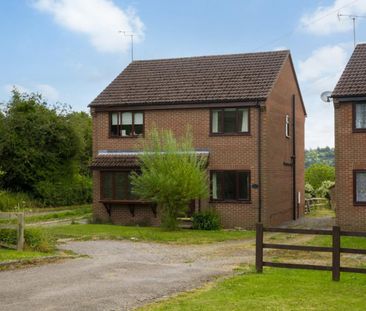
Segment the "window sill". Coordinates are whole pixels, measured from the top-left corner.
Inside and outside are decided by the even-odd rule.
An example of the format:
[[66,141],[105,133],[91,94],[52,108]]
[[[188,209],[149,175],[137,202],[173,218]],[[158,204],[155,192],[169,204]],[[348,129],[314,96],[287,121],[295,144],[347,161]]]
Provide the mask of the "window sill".
[[226,203],[231,204],[252,204],[252,201],[250,200],[214,200],[212,199],[208,202],[211,203],[221,203],[228,204]]
[[359,129],[355,128],[353,128],[353,133],[366,133],[366,128]]
[[136,138],[134,139],[139,138],[144,138],[144,135],[140,135],[136,136],[137,135],[131,136],[117,136],[109,135],[108,138],[111,139],[121,139],[128,138],[126,139]]
[[211,133],[208,135],[212,137],[221,136],[251,136],[251,133],[249,132],[245,132],[241,133]]
[[360,206],[361,207],[365,207],[366,206],[366,202],[354,202],[353,204],[355,207]]
[[102,199],[98,201],[101,203],[116,204],[139,204],[143,205],[147,204],[151,204],[151,202],[139,200],[116,200],[106,199]]

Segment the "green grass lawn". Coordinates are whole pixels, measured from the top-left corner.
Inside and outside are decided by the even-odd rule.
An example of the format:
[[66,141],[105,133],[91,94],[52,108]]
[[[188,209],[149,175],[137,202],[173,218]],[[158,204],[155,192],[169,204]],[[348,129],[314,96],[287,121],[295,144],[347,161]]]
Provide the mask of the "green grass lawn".
[[[349,248],[353,248],[366,249],[366,237],[341,237],[341,247]],[[317,246],[332,246],[332,237],[330,236],[316,236],[310,241],[306,244]]]
[[177,231],[165,231],[160,228],[154,227],[143,227],[123,226],[100,224],[76,224],[74,225],[69,225],[43,228],[58,238],[71,238],[87,240],[88,239],[130,239],[144,241],[149,241],[165,243],[188,244],[199,244],[217,242],[229,240],[237,240],[251,238],[255,236],[255,231],[226,231],[222,230],[218,231],[210,231],[190,230],[184,229]]
[[257,274],[251,270],[234,277],[208,285],[201,289],[183,294],[159,303],[152,304],[139,309],[144,311],[171,310],[203,311],[218,310],[241,310],[259,311],[266,310],[314,310],[318,311],[325,310],[365,310],[366,302],[366,276],[342,273],[340,282],[331,281],[331,272],[308,271],[287,269],[277,269],[265,268],[263,274]]
[[26,223],[44,222],[49,221],[55,220],[70,219],[74,218],[87,217],[91,216],[92,212],[92,210],[91,205],[83,205],[81,206],[73,207],[65,210],[61,210],[55,211],[49,210],[48,213],[36,215],[32,215],[26,216]]
[[19,251],[7,249],[0,248],[0,262],[15,260],[26,260],[38,258],[52,255],[52,253],[48,253],[31,251]]
[[[51,221],[56,220],[61,220],[81,218],[86,218],[92,216],[92,208],[90,204],[86,205],[82,205],[56,208],[52,209],[37,209],[27,213],[25,219],[26,224]],[[17,219],[8,220],[0,219],[0,223],[16,223]]]

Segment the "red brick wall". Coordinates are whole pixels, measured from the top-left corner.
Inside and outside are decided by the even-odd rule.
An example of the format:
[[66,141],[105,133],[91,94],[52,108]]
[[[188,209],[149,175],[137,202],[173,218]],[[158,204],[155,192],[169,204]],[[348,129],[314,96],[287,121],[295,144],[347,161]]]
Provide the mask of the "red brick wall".
[[[156,124],[159,128],[172,129],[177,136],[183,135],[188,124],[192,128],[194,139],[194,144],[196,148],[204,148],[210,150],[209,166],[208,170],[232,169],[239,170],[251,170],[251,183],[258,183],[257,176],[257,146],[256,142],[257,138],[257,112],[255,108],[250,108],[250,114],[251,136],[227,136],[215,137],[209,136],[210,113],[210,109],[186,109],[163,111],[164,110],[145,111],[145,131],[147,132]],[[251,203],[211,203],[221,216],[222,223],[224,227],[232,227],[253,228],[256,223],[258,198],[257,190],[252,189],[251,194]],[[108,112],[93,113],[94,144],[93,147],[94,155],[100,150],[105,149],[118,150],[133,150],[137,148],[138,139],[128,138],[108,138]],[[107,215],[103,206],[99,201],[99,176],[97,172],[94,173],[94,204],[95,216],[107,220]],[[113,214],[113,219],[120,224],[123,221],[131,222],[131,217],[127,213],[119,212],[119,214]],[[137,209],[136,216],[140,212]],[[126,216],[125,220],[120,219]]]
[[[285,64],[271,94],[268,99],[266,105],[266,113],[264,117],[263,140],[263,185],[264,187],[263,200],[265,208],[263,221],[265,224],[276,225],[292,219],[293,204],[292,193],[292,167],[283,165],[284,162],[291,163],[293,137],[292,128],[292,97],[295,93],[296,103],[296,173],[297,177],[296,181],[297,191],[301,193],[301,203],[299,207],[299,213],[302,217],[304,210],[304,127],[305,117],[300,95],[289,59]],[[285,131],[285,118],[286,114],[290,116],[290,138],[286,138]]]
[[342,229],[349,230],[356,230],[366,231],[366,206],[354,206],[353,201],[353,170],[358,169],[366,169],[366,133],[353,133],[352,126],[352,103],[344,103],[340,104],[335,104],[335,153],[336,175],[335,201],[336,203],[336,219],[337,223]]

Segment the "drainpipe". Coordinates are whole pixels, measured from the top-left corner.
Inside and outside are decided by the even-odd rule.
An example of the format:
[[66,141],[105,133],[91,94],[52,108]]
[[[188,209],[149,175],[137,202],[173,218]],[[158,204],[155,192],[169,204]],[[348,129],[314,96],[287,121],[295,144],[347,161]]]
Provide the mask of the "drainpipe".
[[294,94],[292,96],[292,121],[293,119],[292,126],[292,137],[293,135],[292,144],[292,183],[293,187],[292,191],[293,199],[292,197],[293,205],[293,220],[297,220],[297,196],[296,175],[296,109],[296,98]]
[[261,107],[258,101],[256,106],[258,109],[258,127],[257,131],[258,133],[257,138],[258,158],[258,223],[262,223],[262,192],[261,188],[262,172],[262,165],[261,161],[262,155],[262,149],[261,145],[262,141],[262,124],[261,111]]

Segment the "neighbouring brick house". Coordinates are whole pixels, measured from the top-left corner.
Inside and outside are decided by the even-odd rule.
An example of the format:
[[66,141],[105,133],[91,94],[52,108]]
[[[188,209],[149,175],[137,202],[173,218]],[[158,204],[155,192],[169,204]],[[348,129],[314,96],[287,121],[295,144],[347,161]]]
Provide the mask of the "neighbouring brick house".
[[189,124],[193,133],[194,143],[197,153],[208,158],[207,170],[211,180],[211,200],[195,200],[190,207],[195,211],[207,209],[210,205],[220,214],[223,227],[253,228],[258,221],[272,225],[297,218],[303,214],[304,202],[304,123],[306,114],[289,50],[271,52],[139,61],[132,62],[90,105],[93,121],[93,162],[94,200],[93,205],[95,218],[104,221],[111,221],[117,224],[159,224],[159,210],[147,202],[142,202],[132,197],[128,177],[130,171],[138,168],[136,143],[155,125],[165,129],[172,129],[177,136],[181,136]]
[[336,216],[337,224],[345,229],[354,230],[366,230],[366,44],[359,44],[356,47],[345,69],[332,94],[335,110],[335,155],[336,177],[335,199],[336,207]]

